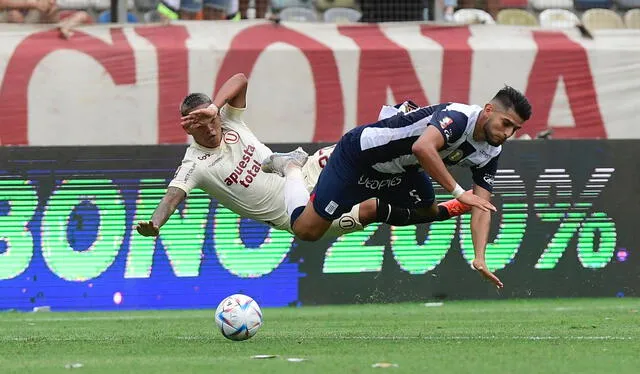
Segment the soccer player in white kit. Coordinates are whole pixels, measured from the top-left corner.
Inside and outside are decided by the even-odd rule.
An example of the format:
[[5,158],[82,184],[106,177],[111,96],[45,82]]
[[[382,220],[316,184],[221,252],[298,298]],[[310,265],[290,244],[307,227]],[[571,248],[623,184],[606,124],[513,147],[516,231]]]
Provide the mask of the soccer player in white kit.
[[[186,97],[181,106],[182,126],[195,140],[187,149],[181,164],[169,185],[166,193],[154,212],[150,221],[139,222],[135,229],[143,236],[157,236],[160,229],[193,188],[198,188],[216,199],[227,208],[244,217],[263,222],[277,229],[291,232],[290,218],[285,205],[285,179],[275,174],[266,173],[261,170],[261,162],[272,154],[271,150],[259,141],[243,120],[246,102],[247,78],[242,74],[236,74],[222,86],[213,101],[205,94],[192,94]],[[362,229],[376,219],[376,200],[369,200],[357,205],[334,221],[327,233],[326,237],[334,237]],[[334,147],[325,147],[309,157],[303,172],[308,191],[313,189],[323,167]],[[452,200],[453,204],[443,211],[450,213],[444,219],[464,213],[466,209]]]

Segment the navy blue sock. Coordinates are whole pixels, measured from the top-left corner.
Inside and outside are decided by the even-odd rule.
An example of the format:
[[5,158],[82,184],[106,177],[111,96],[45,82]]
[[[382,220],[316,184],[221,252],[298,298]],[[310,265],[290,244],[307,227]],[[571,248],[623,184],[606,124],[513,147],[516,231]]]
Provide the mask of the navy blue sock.
[[295,221],[297,220],[304,210],[305,206],[300,206],[296,208],[295,208],[291,214],[290,221],[290,226],[293,227]]

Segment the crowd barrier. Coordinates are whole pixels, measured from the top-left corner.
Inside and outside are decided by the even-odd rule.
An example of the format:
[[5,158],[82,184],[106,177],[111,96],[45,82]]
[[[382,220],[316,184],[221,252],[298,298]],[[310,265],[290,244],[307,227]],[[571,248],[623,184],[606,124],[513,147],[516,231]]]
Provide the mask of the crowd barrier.
[[187,139],[179,124],[178,105],[187,93],[196,91],[211,94],[232,74],[242,71],[250,77],[247,121],[261,140],[271,143],[335,142],[349,128],[375,120],[381,104],[411,99],[421,105],[450,101],[484,105],[505,83],[524,91],[533,105],[533,116],[521,132],[532,136],[550,127],[556,138],[640,138],[640,128],[631,121],[636,115],[640,85],[640,30],[595,30],[593,40],[582,38],[577,30],[550,30],[498,25],[445,26],[413,23],[347,25],[245,21],[241,22],[193,22],[168,25],[91,26],[81,29],[69,40],[60,39],[56,31],[42,26],[19,28],[4,25],[0,30],[0,145],[124,145],[183,144]]

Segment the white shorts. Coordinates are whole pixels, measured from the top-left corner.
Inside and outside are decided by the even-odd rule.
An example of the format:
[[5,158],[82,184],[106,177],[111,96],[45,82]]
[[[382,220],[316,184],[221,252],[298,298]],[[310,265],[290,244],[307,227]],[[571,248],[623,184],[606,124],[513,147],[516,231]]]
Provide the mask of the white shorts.
[[310,156],[308,158],[305,164],[302,169],[303,175],[305,179],[305,186],[310,193],[314,188],[318,180],[319,176],[322,171],[335,147],[335,144],[333,145],[322,148]]

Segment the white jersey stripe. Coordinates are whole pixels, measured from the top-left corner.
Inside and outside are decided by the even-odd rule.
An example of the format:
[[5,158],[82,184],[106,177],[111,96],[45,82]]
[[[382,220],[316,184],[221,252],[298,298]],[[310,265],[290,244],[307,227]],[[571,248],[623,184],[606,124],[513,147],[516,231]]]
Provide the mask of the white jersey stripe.
[[393,141],[421,135],[428,124],[432,116],[430,115],[408,126],[399,128],[377,127],[368,127],[363,130],[360,137],[360,146],[362,151],[385,145]]

